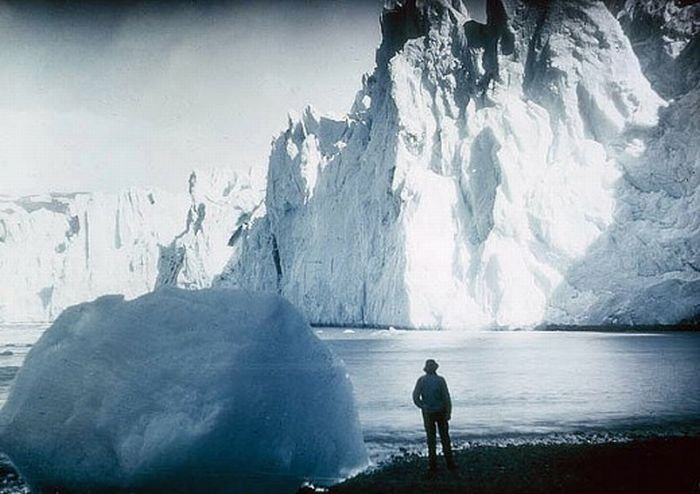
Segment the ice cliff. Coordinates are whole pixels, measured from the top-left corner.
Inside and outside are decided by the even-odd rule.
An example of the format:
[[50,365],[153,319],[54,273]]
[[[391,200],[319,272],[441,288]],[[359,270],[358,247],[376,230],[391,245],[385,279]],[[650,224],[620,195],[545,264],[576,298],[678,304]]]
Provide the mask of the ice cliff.
[[178,194],[159,190],[133,189],[114,194],[92,193],[56,194],[18,198],[0,197],[0,322],[48,321],[54,319],[65,307],[109,293],[122,293],[129,299],[163,285],[175,285],[190,288],[208,287],[213,276],[221,271],[231,254],[229,240],[238,223],[245,223],[263,195],[246,176],[239,176],[229,170],[194,171],[189,178],[189,191]]
[[274,141],[269,163],[265,208],[236,241],[235,252],[218,284],[277,291],[302,308],[314,323],[398,325],[410,327],[518,327],[542,324],[674,323],[700,313],[700,165],[697,6],[664,6],[669,2],[564,0],[547,2],[487,0],[487,25],[474,22],[460,0],[407,0],[387,2],[382,15],[383,41],[377,51],[375,73],[366,76],[350,113],[342,119],[319,116],[309,107]]

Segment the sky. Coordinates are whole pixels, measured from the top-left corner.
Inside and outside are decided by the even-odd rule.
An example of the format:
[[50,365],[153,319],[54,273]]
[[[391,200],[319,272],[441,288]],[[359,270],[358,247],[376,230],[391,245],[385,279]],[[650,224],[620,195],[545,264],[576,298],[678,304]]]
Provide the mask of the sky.
[[349,110],[364,73],[373,71],[375,50],[380,41],[379,17],[382,0],[296,0],[142,1],[0,0],[0,194],[15,196],[47,192],[112,191],[134,186],[154,186],[173,191],[186,191],[188,173],[194,168],[231,167],[245,173],[250,167],[265,167],[272,139],[285,129],[289,112],[299,113],[309,104],[321,112],[342,115]]

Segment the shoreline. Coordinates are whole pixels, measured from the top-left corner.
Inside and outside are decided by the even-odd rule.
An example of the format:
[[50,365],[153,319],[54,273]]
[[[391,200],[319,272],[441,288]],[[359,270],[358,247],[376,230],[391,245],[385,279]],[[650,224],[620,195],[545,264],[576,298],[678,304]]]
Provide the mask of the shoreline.
[[431,476],[427,471],[427,457],[411,452],[406,452],[377,467],[329,488],[328,492],[332,494],[391,494],[510,493],[514,494],[581,493],[700,493],[700,436],[681,437],[656,437],[617,442],[566,444],[529,444],[498,446],[492,445],[467,447],[455,451],[455,458],[459,468],[455,473],[445,469],[443,458],[439,458],[439,471]]
[[477,332],[526,332],[530,331],[541,332],[582,332],[619,333],[670,333],[674,332],[689,333],[700,333],[700,323],[695,321],[686,322],[684,321],[673,324],[646,324],[634,325],[618,324],[596,325],[571,325],[544,323],[530,327],[515,328],[494,326],[477,329],[462,328],[449,330],[439,327],[427,327],[385,324],[335,322],[329,321],[309,322],[310,327],[315,330],[336,329],[348,329],[360,331],[371,330],[392,330],[414,332],[431,332],[435,331],[472,333]]
[[[496,445],[475,444],[454,451],[458,469],[455,473],[447,470],[442,456],[438,458],[439,470],[431,475],[427,470],[427,458],[423,454],[403,449],[402,453],[341,483],[324,488],[302,487],[297,493],[360,494],[441,494],[472,493],[479,494],[620,493],[677,493],[700,494],[700,435],[643,438],[623,441],[580,443],[535,443]],[[0,494],[25,494],[30,491],[5,458],[0,461]]]
[[[310,327],[314,330],[339,329],[344,330],[348,329],[358,331],[382,331],[433,332],[470,333],[487,332],[561,332],[608,333],[613,334],[617,333],[652,334],[657,333],[661,334],[668,333],[700,333],[700,321],[692,320],[690,321],[683,321],[673,324],[646,324],[634,325],[618,324],[596,325],[571,325],[544,323],[530,327],[503,327],[493,326],[476,329],[462,328],[448,330],[438,327],[409,326],[398,324],[379,324],[356,322],[335,322],[329,321],[309,322]],[[39,327],[46,329],[52,325],[54,321],[0,321],[0,327],[23,329],[31,329]]]

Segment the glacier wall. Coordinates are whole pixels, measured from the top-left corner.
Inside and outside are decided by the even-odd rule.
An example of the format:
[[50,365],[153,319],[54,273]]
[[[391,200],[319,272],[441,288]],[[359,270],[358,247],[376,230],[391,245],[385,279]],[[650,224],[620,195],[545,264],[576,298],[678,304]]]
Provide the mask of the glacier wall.
[[657,91],[667,99],[667,103],[659,110],[659,124],[650,129],[631,129],[625,142],[609,147],[608,151],[622,169],[623,177],[616,185],[615,195],[617,203],[614,222],[569,271],[566,280],[551,298],[549,317],[569,322],[630,324],[651,323],[672,324],[688,320],[697,320],[700,313],[700,143],[700,34],[700,5],[681,6],[671,2],[656,0],[627,0],[616,13],[629,37],[646,75]]
[[[377,52],[375,73],[366,77],[349,114],[341,120],[318,115],[309,107],[272,143],[265,206],[238,240],[234,254],[216,284],[279,292],[305,310],[310,320],[317,323],[451,328],[520,327],[548,323],[584,324],[677,322],[700,312],[698,192],[697,64],[685,63],[687,85],[672,97],[651,87],[631,43],[611,8],[629,29],[639,2],[556,1],[540,2],[487,0],[488,25],[475,23],[460,0],[409,0],[388,2],[382,15],[383,40]],[[692,21],[683,46],[676,45],[672,65],[691,49]]]
[[175,285],[190,288],[208,287],[214,275],[220,272],[231,254],[228,242],[239,221],[245,222],[263,196],[244,175],[240,177],[230,170],[193,171],[190,177],[189,193],[170,193],[159,190],[132,189],[115,194],[95,193],[51,194],[18,198],[0,197],[0,322],[52,321],[67,306],[93,299],[104,294],[120,293],[131,299],[162,285]]

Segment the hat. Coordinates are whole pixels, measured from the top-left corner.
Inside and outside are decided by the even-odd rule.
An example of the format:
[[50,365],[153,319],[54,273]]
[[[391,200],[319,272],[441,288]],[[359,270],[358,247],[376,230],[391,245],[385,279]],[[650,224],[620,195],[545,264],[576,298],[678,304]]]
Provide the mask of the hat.
[[436,361],[432,359],[428,359],[427,361],[426,359],[425,365],[423,370],[426,372],[435,372],[438,368],[439,366]]

